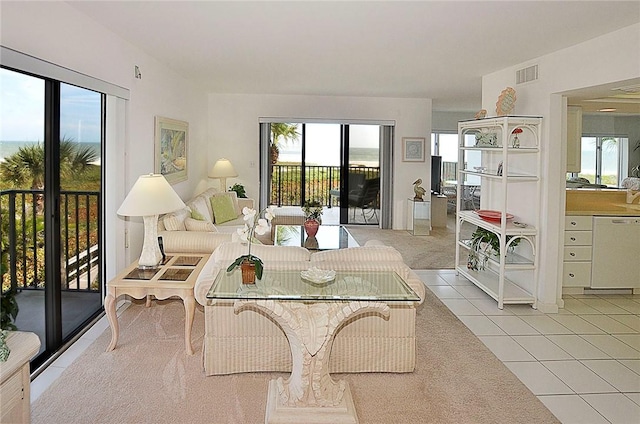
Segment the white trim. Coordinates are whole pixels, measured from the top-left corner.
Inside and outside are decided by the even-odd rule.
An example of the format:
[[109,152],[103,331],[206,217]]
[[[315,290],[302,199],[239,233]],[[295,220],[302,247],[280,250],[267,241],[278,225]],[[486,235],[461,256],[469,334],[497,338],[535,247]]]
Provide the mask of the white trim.
[[261,117],[258,122],[262,124],[281,123],[283,122],[288,123],[306,123],[313,124],[317,123],[326,124],[355,125],[367,125],[390,126],[396,126],[396,120],[378,120],[356,119],[335,119],[313,118],[301,118],[279,117]]
[[52,63],[11,49],[0,45],[0,64],[3,66],[35,75],[54,79],[62,82],[103,93],[111,95],[127,100],[131,97],[128,89],[95,78]]

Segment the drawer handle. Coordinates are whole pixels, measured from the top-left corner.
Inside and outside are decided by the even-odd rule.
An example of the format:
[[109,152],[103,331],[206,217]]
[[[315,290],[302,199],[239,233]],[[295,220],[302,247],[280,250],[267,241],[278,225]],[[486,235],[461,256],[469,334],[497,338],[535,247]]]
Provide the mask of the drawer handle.
[[574,257],[577,255],[573,252],[568,253],[570,254],[570,256]]
[[575,276],[575,274],[571,273],[569,273],[569,277],[574,278]]
[[570,240],[572,241],[576,241],[576,238],[575,237],[571,237]]
[[576,226],[577,224],[577,222],[576,221],[571,221],[570,223],[572,226]]

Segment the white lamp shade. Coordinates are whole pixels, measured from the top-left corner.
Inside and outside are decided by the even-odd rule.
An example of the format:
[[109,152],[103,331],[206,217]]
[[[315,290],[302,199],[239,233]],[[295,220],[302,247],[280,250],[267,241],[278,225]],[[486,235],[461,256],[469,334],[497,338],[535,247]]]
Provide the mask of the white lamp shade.
[[231,162],[228,159],[222,158],[217,161],[209,172],[208,176],[211,178],[226,178],[237,177],[238,175]]
[[164,176],[160,174],[150,174],[140,176],[116,213],[123,216],[149,216],[162,214],[171,212],[185,207],[184,203],[166,180]]

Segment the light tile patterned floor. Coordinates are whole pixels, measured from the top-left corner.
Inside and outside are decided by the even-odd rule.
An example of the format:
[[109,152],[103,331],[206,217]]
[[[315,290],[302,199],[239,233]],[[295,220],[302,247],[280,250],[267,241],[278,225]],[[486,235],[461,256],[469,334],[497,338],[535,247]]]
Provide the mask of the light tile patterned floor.
[[622,295],[602,294],[565,296],[565,307],[557,314],[545,314],[525,305],[508,305],[500,311],[496,302],[463,277],[457,276],[453,270],[415,271],[433,292],[563,423],[597,424],[604,423],[640,424],[640,295]]

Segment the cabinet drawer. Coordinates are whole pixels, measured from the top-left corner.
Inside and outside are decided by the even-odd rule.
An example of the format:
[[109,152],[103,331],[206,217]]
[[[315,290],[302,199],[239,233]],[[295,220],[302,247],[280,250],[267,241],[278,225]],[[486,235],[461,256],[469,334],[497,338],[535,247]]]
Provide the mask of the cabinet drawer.
[[566,246],[564,249],[564,261],[591,261],[592,255],[592,246]]
[[590,287],[591,283],[591,262],[564,262],[563,275],[563,287]]
[[0,399],[2,399],[2,410],[0,414],[0,423],[11,423],[22,422],[23,397],[24,395],[23,388],[22,371],[20,368],[0,386]]
[[564,236],[564,246],[592,246],[592,231],[565,231]]
[[592,230],[592,216],[574,216],[568,215],[570,216],[565,216],[565,230],[573,230],[588,231]]

